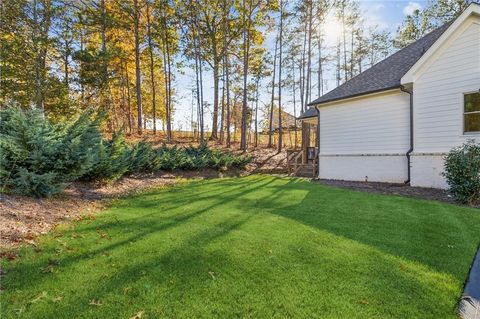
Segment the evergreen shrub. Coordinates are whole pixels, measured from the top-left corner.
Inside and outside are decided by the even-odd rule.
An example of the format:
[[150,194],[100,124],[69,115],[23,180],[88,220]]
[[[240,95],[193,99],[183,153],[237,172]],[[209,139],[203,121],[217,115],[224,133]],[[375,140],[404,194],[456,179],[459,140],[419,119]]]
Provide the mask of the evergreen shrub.
[[476,143],[473,141],[468,141],[467,143],[457,148],[452,149],[445,157],[444,170],[443,174],[445,177],[449,186],[449,191],[456,200],[462,203],[473,205],[480,204],[480,144]]
[[78,119],[65,123],[53,123],[46,119],[41,112],[34,110],[23,110],[17,107],[9,107],[0,111],[0,191],[40,197],[50,196],[62,191],[68,184],[78,179],[112,181],[128,174],[143,172],[150,173],[158,171],[187,170],[199,170],[205,168],[224,170],[234,167],[243,169],[253,158],[238,155],[220,150],[212,150],[205,145],[184,147],[169,147],[165,145],[155,149],[148,143],[143,141],[130,146],[125,140],[124,134],[120,131],[114,133],[111,139],[103,139],[99,128],[105,115],[89,110],[80,115]]

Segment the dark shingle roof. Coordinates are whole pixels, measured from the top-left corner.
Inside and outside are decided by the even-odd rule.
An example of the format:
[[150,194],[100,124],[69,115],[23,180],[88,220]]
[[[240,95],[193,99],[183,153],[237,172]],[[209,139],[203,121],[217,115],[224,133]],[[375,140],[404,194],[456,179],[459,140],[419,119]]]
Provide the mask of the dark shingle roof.
[[312,108],[309,108],[298,117],[298,119],[303,119],[308,118],[315,117],[317,116],[317,112],[315,108],[314,107],[310,107]]
[[[315,105],[370,93],[377,92],[399,87],[401,79],[421,57],[436,41],[444,32],[450,24],[449,22],[426,35],[420,39],[383,60],[341,85],[308,104]],[[303,114],[307,114],[308,110]],[[302,113],[301,117],[305,117]]]

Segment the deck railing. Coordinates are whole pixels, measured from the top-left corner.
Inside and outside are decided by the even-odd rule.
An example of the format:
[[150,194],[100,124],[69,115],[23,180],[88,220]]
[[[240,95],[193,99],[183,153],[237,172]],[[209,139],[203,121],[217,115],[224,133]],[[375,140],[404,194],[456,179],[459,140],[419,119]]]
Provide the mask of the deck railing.
[[317,164],[316,156],[313,161],[309,161],[305,158],[306,154],[305,150],[299,149],[288,149],[287,152],[287,166],[289,175],[297,175],[303,168],[308,169],[312,168],[311,177],[315,176],[316,170],[316,162]]
[[291,149],[287,150],[287,161],[288,173],[291,175],[295,175],[299,170],[303,161],[303,150],[299,149]]

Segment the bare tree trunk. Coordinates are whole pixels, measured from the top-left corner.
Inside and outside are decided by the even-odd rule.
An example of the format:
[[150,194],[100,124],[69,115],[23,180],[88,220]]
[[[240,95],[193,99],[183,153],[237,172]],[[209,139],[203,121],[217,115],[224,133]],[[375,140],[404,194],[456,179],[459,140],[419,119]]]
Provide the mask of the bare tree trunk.
[[197,36],[194,30],[193,31],[195,58],[196,71],[197,87],[197,96],[198,106],[200,133],[200,143],[203,143],[205,139],[204,136],[204,130],[203,97],[203,84],[202,63],[201,58],[199,53],[198,42]]
[[319,31],[318,38],[318,95],[319,97],[323,95],[323,70],[322,51],[322,36],[321,31]]
[[279,130],[278,147],[277,149],[279,153],[282,151],[283,145],[283,138],[282,133],[283,135],[282,118],[282,103],[281,99],[282,95],[282,62],[283,40],[283,0],[280,0],[280,18],[279,41],[279,69],[278,90],[279,94],[278,101],[278,114]]
[[257,77],[256,82],[256,88],[255,107],[255,121],[254,125],[255,129],[254,143],[254,147],[257,148],[258,146],[258,111],[259,93],[259,85],[260,77]]
[[[80,47],[80,52],[83,56],[84,50],[84,39],[83,20],[82,15],[79,15],[79,21],[78,21],[80,25],[79,33]],[[82,102],[83,106],[85,103],[85,90],[84,86],[83,81],[80,81],[81,103]],[[80,70],[82,66],[81,62],[80,61]]]
[[153,47],[151,35],[150,13],[149,10],[149,3],[147,0],[146,4],[147,24],[147,32],[149,49],[150,57],[150,73],[151,77],[152,95],[152,104],[153,126],[153,133],[156,134],[156,128],[157,130],[156,123],[156,92],[155,81],[154,70]]
[[306,80],[307,82],[305,90],[305,110],[310,100],[311,91],[310,93],[311,78],[311,58],[312,54],[311,53],[312,31],[313,8],[313,5],[312,0],[308,0],[308,6],[309,4],[308,12],[309,10],[308,25],[308,42],[307,63],[307,69]]
[[166,116],[167,124],[166,122],[167,132],[167,140],[170,141],[172,140],[172,127],[171,125],[172,121],[171,117],[172,103],[172,94],[171,63],[171,58],[169,46],[169,39],[167,38],[166,46],[167,52],[167,60],[168,74],[167,78],[168,82],[168,91],[166,92],[168,95],[168,105],[166,111]]
[[[351,34],[351,44],[350,61],[350,77],[351,79],[354,75],[353,76],[354,70],[354,32],[352,29]],[[352,27],[353,29],[353,24]]]
[[346,5],[345,1],[347,0],[341,0],[341,11],[342,27],[343,39],[344,67],[344,71],[345,81],[349,80],[348,79],[347,66],[347,61],[346,42],[346,35],[345,16],[345,9]]
[[38,0],[33,1],[33,16],[34,22],[32,38],[33,38],[35,54],[35,103],[37,108],[41,110],[45,115],[45,99],[44,92],[46,69],[46,60],[48,48],[48,41],[46,40],[50,31],[52,10],[51,5],[51,0],[46,0],[42,1],[43,7],[43,15],[41,19],[39,19],[38,4]]
[[294,57],[292,54],[292,89],[293,101],[294,129],[295,130],[294,135],[294,147],[296,150],[297,146],[297,129],[296,110],[296,96],[295,77],[295,64]]
[[226,63],[227,59],[226,57],[228,53],[227,45],[228,27],[228,15],[227,0],[223,0],[223,58],[223,73],[222,77],[223,81],[222,92],[222,105],[221,116],[220,137],[220,141],[222,145],[225,139],[224,133],[225,127],[225,103],[226,79],[227,67]]
[[306,19],[304,23],[304,34],[303,45],[301,63],[299,71],[300,71],[300,84],[299,82],[300,89],[301,111],[301,113],[305,112],[306,108],[306,101],[305,92],[306,84],[305,86],[306,75],[305,77],[306,71],[305,67],[306,65],[306,59],[307,43],[308,19]]
[[138,4],[138,0],[134,0],[134,8],[135,12],[134,25],[135,51],[135,59],[136,81],[136,87],[137,109],[137,126],[138,134],[142,135],[143,131],[142,127],[143,121],[142,98],[141,95],[141,83],[140,60],[140,47],[139,30],[140,10]]
[[212,119],[212,129],[210,137],[210,139],[215,140],[218,138],[217,132],[218,130],[218,109],[219,91],[219,67],[218,54],[216,51],[216,38],[214,37],[213,41],[215,44],[213,44],[213,48],[215,48],[213,55],[213,69],[214,91],[214,99]]
[[225,66],[226,88],[226,111],[227,115],[226,122],[226,147],[229,148],[231,147],[230,126],[231,126],[230,111],[230,97],[229,76],[229,58],[228,51],[229,50],[225,49]]
[[132,134],[133,130],[133,121],[131,111],[131,102],[130,87],[130,83],[129,79],[127,62],[125,60],[125,67],[126,79],[127,99],[128,117],[129,133]]
[[[168,121],[167,113],[169,113],[169,98],[170,98],[168,93],[169,89],[168,74],[166,46],[165,41],[165,37],[162,42],[162,49],[164,77],[165,97],[165,117],[163,121],[162,122],[162,129],[165,134],[165,122],[169,122]],[[168,131],[167,133],[167,140],[168,138]]]
[[250,37],[250,27],[252,4],[252,0],[249,1],[249,8],[248,23],[246,20],[246,13],[245,0],[243,0],[243,38],[244,42],[243,51],[243,101],[242,106],[241,129],[241,134],[240,149],[245,151],[247,148],[247,142],[246,138],[247,130],[247,97],[248,99],[247,91],[248,65],[249,51],[250,43],[249,45]]
[[276,40],[275,46],[273,66],[272,79],[272,89],[271,100],[269,116],[269,133],[268,146],[270,149],[273,145],[272,143],[273,127],[273,121],[274,101],[275,87],[276,65],[277,55],[278,45],[278,41],[279,35],[277,35]]
[[162,8],[163,36],[163,46],[164,56],[164,60],[165,77],[166,85],[165,83],[166,90],[165,94],[166,94],[165,118],[167,135],[167,140],[169,143],[172,139],[171,120],[171,97],[172,93],[171,82],[171,70],[170,51],[169,42],[170,42],[169,38],[167,20],[165,13],[165,8]]
[[222,97],[221,106],[221,110],[220,129],[219,127],[220,133],[220,142],[223,146],[224,138],[224,124],[225,118],[224,120],[225,112],[225,67],[223,64],[222,85]]

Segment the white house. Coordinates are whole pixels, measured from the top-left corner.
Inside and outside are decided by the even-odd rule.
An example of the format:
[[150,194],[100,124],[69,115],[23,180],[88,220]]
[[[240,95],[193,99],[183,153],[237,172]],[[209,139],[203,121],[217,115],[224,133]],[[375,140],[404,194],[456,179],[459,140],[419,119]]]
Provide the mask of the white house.
[[[443,156],[451,149],[471,139],[480,142],[480,5],[473,3],[455,20],[437,29],[333,90],[310,103],[311,108],[299,117],[305,123],[316,126],[317,136],[314,143],[307,140],[305,146],[314,146],[318,152],[317,173],[319,178],[345,180],[409,183],[413,186],[443,188],[447,186],[441,174],[443,169]],[[313,165],[304,160],[304,165]]]

